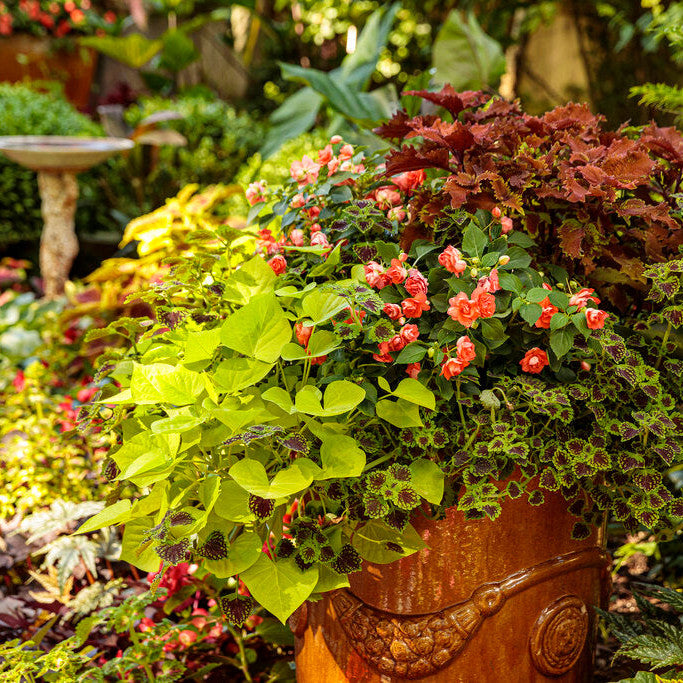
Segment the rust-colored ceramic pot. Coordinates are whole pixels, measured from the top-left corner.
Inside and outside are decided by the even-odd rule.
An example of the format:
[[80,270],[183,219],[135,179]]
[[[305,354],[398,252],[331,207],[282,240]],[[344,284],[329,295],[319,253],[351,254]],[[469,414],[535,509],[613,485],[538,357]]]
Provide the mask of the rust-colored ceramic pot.
[[91,88],[97,62],[97,53],[91,49],[77,46],[72,49],[54,49],[51,39],[20,34],[0,39],[0,81],[15,83],[26,79],[37,80],[54,80],[63,83],[65,95],[70,102],[80,110],[86,109],[89,102]]
[[505,500],[498,520],[466,521],[462,513],[450,509],[445,519],[435,523],[417,515],[413,524],[430,548],[387,566],[365,563],[362,572],[350,575],[351,588],[335,591],[317,603],[305,603],[289,621],[296,636],[297,681],[301,683],[382,682],[417,680],[433,683],[485,683],[498,680],[508,683],[534,683],[542,681],[586,682],[591,680],[595,623],[592,605],[605,604],[609,594],[609,561],[604,549],[603,531],[596,529],[586,541],[571,540],[571,530],[576,520],[566,509],[567,503],[560,494],[546,494],[545,504],[532,508],[525,499]]

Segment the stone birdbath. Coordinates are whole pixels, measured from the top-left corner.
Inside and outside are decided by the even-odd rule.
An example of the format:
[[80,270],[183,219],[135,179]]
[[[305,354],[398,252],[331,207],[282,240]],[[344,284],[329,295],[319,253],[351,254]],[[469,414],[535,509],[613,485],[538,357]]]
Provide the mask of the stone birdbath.
[[40,248],[40,268],[44,283],[44,294],[47,299],[53,299],[62,295],[73,262],[78,252],[78,242],[75,232],[75,215],[78,193],[77,173],[84,171],[105,160],[112,155],[133,148],[134,142],[124,138],[108,138],[57,136],[0,136],[0,151],[14,162],[37,172],[44,224]]

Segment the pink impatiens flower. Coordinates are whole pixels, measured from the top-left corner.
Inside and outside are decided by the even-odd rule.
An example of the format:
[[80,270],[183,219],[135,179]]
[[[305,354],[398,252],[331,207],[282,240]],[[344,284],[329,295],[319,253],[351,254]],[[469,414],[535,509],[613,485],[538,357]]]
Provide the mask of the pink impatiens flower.
[[294,161],[290,168],[290,174],[293,179],[298,182],[300,188],[317,180],[320,169],[320,165],[313,161],[308,155],[304,155],[301,161]]
[[261,180],[249,184],[245,193],[248,203],[252,206],[259,202],[264,201],[267,188],[267,181]]

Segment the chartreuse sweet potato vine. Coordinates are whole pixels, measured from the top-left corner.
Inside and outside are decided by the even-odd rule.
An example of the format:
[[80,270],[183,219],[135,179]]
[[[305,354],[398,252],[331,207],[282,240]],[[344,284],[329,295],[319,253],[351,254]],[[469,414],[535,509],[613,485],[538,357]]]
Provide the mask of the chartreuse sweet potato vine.
[[[550,275],[531,268],[533,241],[483,212],[449,214],[459,241],[443,246],[417,240],[406,254],[399,250],[400,201],[426,180],[424,174],[396,177],[394,189],[353,160],[335,185],[339,156],[357,154],[337,140],[315,160],[307,157],[292,169],[293,182],[271,202],[265,195],[254,198],[255,213],[264,210],[254,256],[244,234],[220,226],[205,247],[177,259],[167,279],[146,296],[155,308],[158,322],[140,324],[127,355],[101,369],[111,380],[91,414],[121,436],[104,470],[114,486],[106,507],[80,530],[124,523],[123,558],[149,572],[190,559],[223,581],[238,576],[250,594],[223,595],[222,607],[232,621],[243,621],[255,600],[283,621],[308,597],[348,584],[347,574],[360,569],[361,559],[388,563],[424,547],[409,521],[414,514],[437,516],[454,504],[470,518],[498,517],[504,498],[526,496],[530,505],[542,505],[545,491],[561,491],[577,519],[574,536],[585,537],[610,508],[630,528],[642,523],[656,530],[669,528],[683,511],[661,478],[680,458],[680,421],[663,366],[655,368],[616,331],[614,316],[600,309],[598,297],[553,266]],[[275,235],[265,227],[275,219],[283,226]]]

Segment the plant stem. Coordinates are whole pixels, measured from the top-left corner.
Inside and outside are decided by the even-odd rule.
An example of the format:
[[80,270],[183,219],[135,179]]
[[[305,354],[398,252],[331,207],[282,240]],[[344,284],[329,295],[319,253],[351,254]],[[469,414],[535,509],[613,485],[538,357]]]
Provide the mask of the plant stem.
[[[130,638],[134,645],[136,649],[139,647],[140,643],[138,634],[135,629],[132,619],[129,626],[129,632]],[[142,667],[145,672],[148,681],[155,682],[155,677],[153,671],[148,663],[143,663]]]
[[235,629],[229,625],[228,628],[238,646],[239,650],[240,668],[244,675],[244,678],[247,683],[253,683],[253,680],[250,674],[243,639],[243,633],[241,629]]
[[655,369],[659,369],[662,360],[664,355],[666,345],[672,329],[672,323],[669,321],[660,346],[660,350],[655,364]]
[[456,381],[456,396],[458,404],[458,408],[461,421],[464,430],[466,428],[466,423],[462,406],[461,401],[461,391],[460,393],[461,381],[459,377]]

